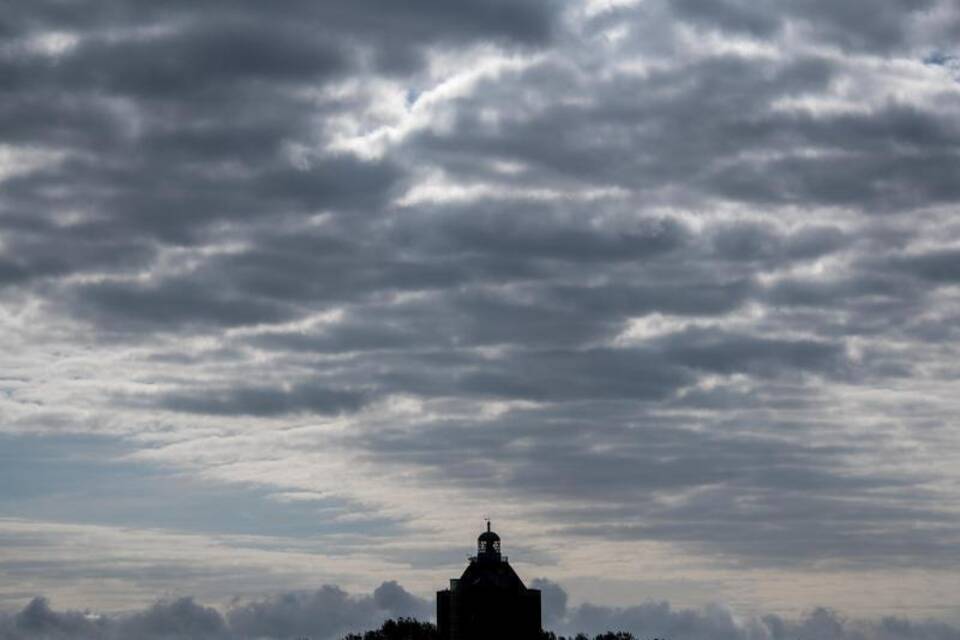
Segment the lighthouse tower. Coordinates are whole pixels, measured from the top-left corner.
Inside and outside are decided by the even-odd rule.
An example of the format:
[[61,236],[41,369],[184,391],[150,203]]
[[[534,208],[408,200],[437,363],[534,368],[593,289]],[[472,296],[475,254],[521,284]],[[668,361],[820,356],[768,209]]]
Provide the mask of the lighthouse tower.
[[447,640],[536,640],[541,630],[540,590],[527,589],[501,552],[501,539],[492,529],[489,520],[486,529],[478,538],[477,556],[469,558],[469,564],[460,578],[450,580],[450,588],[437,592],[437,621],[440,638]]

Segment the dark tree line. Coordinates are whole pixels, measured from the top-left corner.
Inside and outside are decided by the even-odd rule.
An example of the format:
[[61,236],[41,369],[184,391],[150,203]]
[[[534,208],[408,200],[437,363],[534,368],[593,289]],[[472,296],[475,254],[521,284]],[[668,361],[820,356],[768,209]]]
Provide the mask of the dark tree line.
[[[410,618],[400,618],[395,620],[387,620],[379,629],[367,631],[363,633],[352,633],[345,636],[342,640],[440,640],[436,626],[428,622],[423,622]],[[592,637],[582,633],[569,637],[556,634],[550,631],[541,631],[540,640],[638,640],[630,633],[621,631],[617,632],[609,631]]]
[[363,634],[352,633],[344,637],[343,640],[439,640],[439,635],[436,626],[428,622],[423,622],[410,618],[400,618],[396,620],[391,619],[384,622],[380,629],[367,631]]

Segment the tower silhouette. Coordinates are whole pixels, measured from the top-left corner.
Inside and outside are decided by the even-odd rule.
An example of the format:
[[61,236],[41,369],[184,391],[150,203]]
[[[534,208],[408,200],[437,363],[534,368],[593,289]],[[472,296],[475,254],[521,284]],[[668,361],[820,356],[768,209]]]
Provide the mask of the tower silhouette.
[[437,620],[439,635],[442,640],[536,640],[541,630],[541,591],[527,588],[508,562],[507,557],[501,555],[501,541],[488,520],[486,529],[478,538],[477,556],[469,558],[469,564],[460,578],[450,580],[450,588],[437,592]]

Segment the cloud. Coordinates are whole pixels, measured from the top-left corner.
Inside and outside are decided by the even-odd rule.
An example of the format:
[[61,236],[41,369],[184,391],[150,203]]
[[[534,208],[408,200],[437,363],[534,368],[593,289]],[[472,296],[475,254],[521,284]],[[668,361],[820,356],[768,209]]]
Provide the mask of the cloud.
[[716,604],[697,609],[676,608],[666,601],[653,601],[631,607],[605,607],[587,603],[567,607],[566,593],[560,585],[545,579],[534,580],[533,586],[542,590],[545,627],[563,633],[585,632],[592,635],[611,630],[627,631],[638,637],[672,638],[688,640],[701,640],[720,638],[731,640],[777,640],[799,637],[828,638],[832,640],[898,640],[935,638],[945,640],[957,637],[960,632],[956,627],[936,621],[913,621],[892,615],[886,615],[871,619],[851,619],[832,609],[817,606],[792,619],[770,614],[747,617],[737,615],[727,607]]
[[[424,620],[432,604],[411,595],[395,582],[386,582],[369,595],[351,596],[334,585],[308,593],[287,593],[254,602],[233,604],[224,617],[215,609],[198,604],[190,597],[160,601],[142,611],[118,616],[105,616],[73,611],[54,611],[45,598],[35,598],[15,615],[0,618],[0,637],[11,640],[93,638],[220,639],[313,637],[319,640],[334,640],[351,631],[362,631],[378,627],[386,617],[418,616]],[[566,593],[561,586],[544,578],[531,582],[543,595],[545,628],[567,634],[584,632],[592,635],[612,630],[627,631],[638,637],[657,637],[687,640],[722,638],[729,640],[782,640],[793,637],[814,637],[832,640],[954,640],[960,636],[960,629],[944,623],[887,616],[870,619],[850,619],[833,610],[817,606],[794,620],[773,614],[749,617],[739,616],[723,605],[710,605],[700,609],[675,608],[667,601],[649,602],[636,606],[616,608],[584,603],[568,607]]]
[[529,588],[541,590],[541,610],[542,626],[546,629],[555,629],[556,625],[562,622],[567,613],[567,606],[568,596],[560,585],[543,578],[537,578],[530,582]]
[[34,599],[12,618],[4,621],[8,629],[3,630],[12,638],[25,637],[66,637],[96,637],[102,635],[102,630],[98,624],[80,612],[69,612],[59,613],[52,610],[46,599],[38,597]]
[[[701,0],[684,0],[671,6],[679,17],[704,30],[725,32],[730,34],[769,38],[786,29],[795,29],[806,37],[854,52],[890,53],[909,47],[922,35],[927,35],[924,22],[928,15],[939,7],[936,0],[909,2],[895,0],[878,4],[862,4],[857,1],[840,6],[826,1],[816,0],[794,3],[785,12],[778,4],[769,2],[751,3],[735,0],[725,0],[721,2],[705,2]],[[873,8],[868,17],[862,17],[865,8]],[[947,14],[949,20],[956,20],[956,15]],[[940,34],[945,35],[950,29],[944,29]]]
[[200,414],[267,416],[308,411],[313,413],[334,414],[344,411],[356,411],[367,403],[368,399],[363,391],[332,388],[319,385],[303,385],[291,389],[264,387],[231,388],[221,391],[210,388],[201,392],[191,391],[163,393],[151,402],[153,406],[167,410]]
[[960,251],[949,249],[913,255],[901,256],[893,259],[893,267],[914,277],[930,281],[934,283],[950,284],[960,280]]
[[417,616],[423,617],[431,608],[428,603],[407,592],[395,582],[384,582],[369,596],[352,597],[336,586],[326,586],[314,592],[298,594],[286,594],[232,608],[227,615],[232,631],[241,637],[287,637],[308,636],[318,638],[330,638],[342,636],[349,632],[378,627],[383,620],[389,618]]
[[34,598],[17,614],[0,617],[0,636],[6,640],[31,640],[43,638],[84,639],[144,638],[169,640],[192,639],[289,638],[307,636],[322,640],[338,638],[351,631],[361,631],[379,626],[385,619],[403,617],[429,618],[432,614],[432,604],[409,593],[395,582],[384,582],[370,595],[352,596],[338,587],[329,585],[312,592],[290,592],[259,600],[234,603],[223,616],[217,609],[199,604],[191,596],[159,601],[141,611],[111,616],[75,611],[55,611],[44,597]]
[[641,419],[629,403],[616,412],[600,402],[560,409],[511,410],[493,418],[426,424],[414,429],[385,429],[344,437],[380,466],[399,460],[420,470],[424,480],[468,487],[482,480],[488,491],[507,493],[531,506],[527,516],[571,523],[550,530],[550,537],[587,545],[608,542],[659,542],[681,547],[696,554],[712,554],[733,566],[773,567],[802,566],[827,559],[834,565],[863,570],[869,567],[934,567],[948,557],[956,540],[948,531],[954,516],[940,510],[932,475],[921,472],[910,475],[876,469],[854,468],[847,461],[864,454],[864,443],[816,445],[816,426],[785,422],[779,425],[782,435],[753,433],[752,424],[728,424],[726,433],[676,426],[670,418],[650,414]]
[[175,600],[158,602],[145,611],[126,618],[120,624],[120,635],[126,635],[130,637],[157,638],[225,638],[228,634],[222,615],[215,609],[196,604],[189,596]]
[[[330,543],[371,585],[402,564],[415,572],[431,548],[458,549],[462,524],[494,504],[525,523],[530,553],[568,576],[594,572],[581,558],[551,556],[552,535],[592,545],[605,560],[624,545],[680,551],[720,583],[738,567],[799,577],[810,563],[873,574],[908,567],[942,577],[956,544],[954,421],[958,308],[959,86],[949,64],[959,23],[955,3],[941,0],[864,2],[700,0],[617,2],[529,0],[290,2],[280,12],[249,0],[229,4],[96,2],[96,7],[41,0],[12,7],[0,20],[0,333],[0,431],[44,437],[6,445],[1,501],[10,516],[191,534],[269,536],[268,548]],[[311,611],[339,605],[347,618],[417,607],[390,585],[364,600],[336,590],[248,604],[246,625],[283,610],[306,625]],[[24,539],[13,536],[0,564],[12,575],[51,576],[58,569],[40,557],[19,558]],[[70,587],[109,573],[127,590],[136,570],[90,562],[59,569]],[[675,620],[676,611],[611,609],[599,602],[582,620]],[[927,611],[944,590],[927,585],[905,606]],[[858,594],[859,576],[832,574],[821,581]],[[182,564],[150,562],[166,589]],[[156,616],[207,615],[185,602]],[[92,449],[72,436],[110,438],[117,446]],[[689,633],[706,633],[714,614],[698,613]],[[35,619],[70,626],[39,603]],[[757,588],[756,611],[771,597]]]

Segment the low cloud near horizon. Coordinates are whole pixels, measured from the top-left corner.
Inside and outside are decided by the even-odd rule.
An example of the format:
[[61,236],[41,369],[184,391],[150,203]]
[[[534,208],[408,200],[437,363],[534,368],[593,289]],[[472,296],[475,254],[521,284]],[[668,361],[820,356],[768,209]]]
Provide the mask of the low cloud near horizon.
[[[385,619],[405,617],[427,620],[432,618],[432,602],[414,596],[395,582],[385,582],[368,595],[352,595],[330,584],[314,591],[289,592],[246,602],[235,602],[224,612],[186,597],[158,601],[144,610],[109,616],[74,610],[57,610],[46,598],[36,597],[19,612],[0,616],[0,640],[118,640],[131,637],[146,640],[217,640],[310,638],[314,640],[336,640],[348,633],[378,628]],[[833,610],[817,607],[792,620],[772,614],[749,618],[737,617],[725,606],[713,605],[698,610],[673,608],[668,602],[661,601],[620,608],[584,604],[569,608],[565,589],[555,583],[539,578],[530,585],[543,591],[544,629],[571,635],[581,631],[591,635],[611,630],[631,632],[639,638],[664,638],[668,640],[793,640],[812,637],[818,640],[957,640],[960,636],[959,627],[931,621],[916,621],[889,615],[875,620],[852,620]]]

